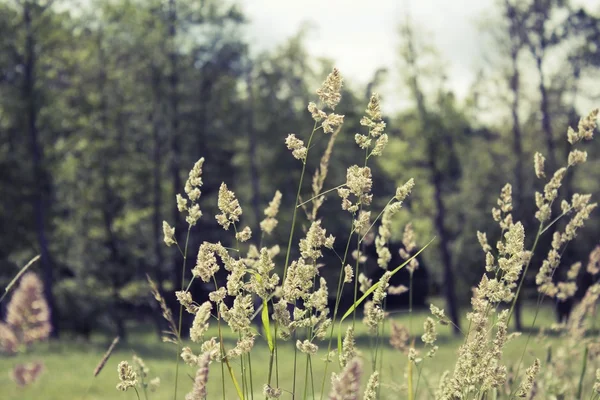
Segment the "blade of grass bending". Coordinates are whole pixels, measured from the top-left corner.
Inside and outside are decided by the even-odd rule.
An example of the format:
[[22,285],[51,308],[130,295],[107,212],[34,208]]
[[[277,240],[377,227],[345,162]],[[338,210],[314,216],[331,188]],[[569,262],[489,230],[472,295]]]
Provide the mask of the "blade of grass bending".
[[12,288],[19,279],[29,268],[33,264],[40,259],[40,255],[36,255],[38,256],[33,257],[17,274],[11,281],[5,289],[5,293],[0,297],[0,303],[3,303],[2,302]]
[[[346,312],[342,317],[338,325],[338,353],[342,354],[341,353],[342,345],[342,333],[341,326],[343,321],[349,316],[350,316],[357,307],[378,287],[380,282],[379,281],[374,284],[352,305]],[[394,275],[427,248],[435,239],[434,236],[430,241],[417,252],[403,263],[399,266],[392,270],[390,277]],[[357,277],[354,278],[357,279]]]
[[243,393],[235,377],[234,372],[227,358],[225,358],[225,362],[231,378],[237,392],[237,394],[240,400],[244,400],[245,398]]
[[263,299],[263,307],[262,311],[261,316],[262,321],[265,332],[265,334],[268,344],[270,352],[274,352],[274,346],[270,325],[269,315],[267,301],[266,299]]

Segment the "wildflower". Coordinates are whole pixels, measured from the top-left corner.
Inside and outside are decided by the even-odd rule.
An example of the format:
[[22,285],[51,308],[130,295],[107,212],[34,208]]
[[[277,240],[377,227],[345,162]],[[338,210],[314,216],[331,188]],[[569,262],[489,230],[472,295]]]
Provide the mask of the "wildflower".
[[584,140],[591,140],[593,137],[593,132],[596,127],[596,122],[599,112],[599,108],[591,111],[589,115],[581,119],[580,119],[577,132],[569,127],[567,134],[569,143],[573,145],[579,141]]
[[589,261],[587,265],[586,270],[589,274],[594,275],[598,274],[600,271],[600,245],[597,245],[594,249],[590,254],[589,259]]
[[133,363],[137,366],[138,371],[139,371],[142,378],[142,380],[146,377],[149,372],[149,370],[142,358],[134,354],[132,358]]
[[[370,194],[372,186],[372,179],[370,167],[360,167],[355,165],[348,168],[346,178],[346,182],[345,187],[338,189],[338,194],[342,199],[342,209],[355,213],[359,208],[359,204],[370,205],[372,200],[372,194]],[[353,194],[357,199],[357,204],[352,203],[349,198],[350,194]]]
[[405,286],[403,285],[399,285],[397,286],[389,286],[387,292],[388,294],[393,295],[400,295],[404,293],[408,292],[409,289]]
[[189,365],[190,366],[197,366],[198,364],[198,356],[194,355],[192,351],[189,347],[184,347],[182,350],[181,357],[185,364]]
[[377,327],[385,318],[385,314],[383,310],[380,305],[374,303],[374,301],[366,301],[364,308],[364,313],[363,322],[370,330],[373,334],[375,332]]
[[181,212],[187,211],[188,208],[187,201],[181,194],[177,194],[176,196],[176,200],[178,211]]
[[477,236],[479,243],[483,250],[486,253],[492,250],[492,247],[489,245],[486,233],[483,233],[479,231],[477,231]]
[[362,233],[360,234],[366,233],[366,231],[369,227],[370,217],[371,213],[368,211],[361,210],[358,215],[358,216],[353,222],[355,232]]
[[209,301],[205,301],[197,310],[192,325],[190,329],[190,339],[198,344],[201,341],[204,334],[208,329],[208,321],[210,317],[210,312],[212,308],[212,305]]
[[429,317],[428,316],[424,322],[424,333],[421,337],[421,339],[424,343],[430,345],[434,345],[433,344],[437,338],[437,334],[435,326],[435,321],[431,318]]
[[238,340],[236,345],[234,349],[233,349],[228,352],[228,358],[231,359],[236,358],[244,354],[248,354],[254,346],[255,338],[255,334],[244,334],[242,338]]
[[311,225],[306,235],[306,238],[301,239],[299,245],[301,256],[306,260],[317,260],[322,256],[321,247],[333,248],[333,236],[326,237],[326,230],[321,227],[321,221],[314,221]]
[[273,320],[278,324],[281,329],[279,330],[279,334],[283,339],[287,339],[290,333],[289,330],[289,326],[291,322],[291,317],[288,309],[287,308],[287,302],[283,299],[273,305],[273,312],[272,316]]
[[410,349],[409,347],[408,357],[409,361],[417,365],[422,361],[422,359],[418,357],[418,351],[411,347]]
[[193,206],[188,209],[188,216],[186,217],[186,221],[190,226],[194,226],[199,219],[201,218],[202,214],[202,213],[198,204],[194,204]]
[[254,311],[254,309],[251,294],[245,295],[238,295],[234,300],[233,306],[229,310],[224,303],[220,303],[220,310],[221,316],[233,331],[237,333],[244,333],[248,332],[251,322],[250,318]]
[[404,325],[397,324],[396,322],[392,321],[392,326],[391,324],[392,330],[390,336],[390,343],[393,348],[402,352],[406,352],[408,348],[408,341],[410,337],[408,330]]
[[392,217],[401,209],[402,203],[400,202],[394,202],[384,209],[381,220],[381,224],[378,231],[378,235],[375,241],[376,249],[378,256],[378,264],[381,268],[386,269],[391,258],[391,253],[387,245],[391,236]]
[[165,221],[163,221],[163,227],[164,243],[168,246],[170,246],[177,243],[176,241],[175,234],[175,228],[170,227],[170,225]]
[[389,138],[388,140],[388,135],[384,133],[377,140],[375,146],[371,152],[372,157],[373,156],[381,156],[383,152],[383,151],[387,145]]
[[342,343],[342,350],[339,357],[341,367],[345,367],[346,364],[356,357],[357,353],[356,349],[356,345],[354,335],[354,329],[352,326],[348,326],[344,339]]
[[413,188],[415,184],[413,178],[410,178],[406,183],[396,189],[395,199],[398,201],[404,201],[407,196],[411,193]]
[[265,384],[263,388],[263,394],[269,399],[277,399],[281,396],[282,392],[283,391],[279,388],[274,388],[267,384]]
[[343,80],[339,71],[336,67],[327,77],[320,88],[316,92],[322,102],[331,109],[334,110],[337,105],[341,99],[341,94],[340,92],[343,85]]
[[262,231],[268,235],[272,233],[278,223],[276,218],[278,213],[281,202],[282,196],[281,191],[277,190],[273,198],[269,203],[268,207],[264,211],[264,215],[267,217],[259,223]]
[[350,265],[346,265],[344,268],[344,272],[345,276],[344,279],[344,283],[351,283],[353,279],[353,269]]
[[39,362],[34,362],[26,364],[17,364],[11,372],[11,378],[18,386],[22,387],[27,386],[35,382],[41,375],[44,369],[44,365]]
[[331,400],[357,400],[360,387],[360,379],[362,372],[362,366],[360,362],[357,358],[352,359],[338,375],[332,374],[332,381],[331,390],[328,399]]
[[569,153],[568,158],[568,164],[569,166],[573,166],[578,164],[585,163],[587,160],[587,152],[578,150],[573,150]]
[[[184,189],[189,199],[193,202],[197,202],[200,197],[201,193],[199,189],[203,184],[202,179],[202,167],[204,162],[204,158],[200,158],[195,164],[190,172],[187,180]],[[183,202],[178,201],[178,208]]]
[[534,156],[534,167],[537,178],[541,178],[545,177],[544,165],[545,163],[545,158],[541,153],[537,152],[536,152]]
[[332,113],[328,115],[327,115],[326,119],[322,122],[322,126],[324,133],[332,133],[334,132],[336,128],[340,127],[343,123],[344,119],[344,115],[340,115]]
[[117,385],[117,390],[125,391],[132,387],[135,387],[137,384],[137,376],[133,369],[127,361],[121,361],[118,366],[118,376],[120,381]]
[[366,111],[367,116],[364,116],[360,121],[361,125],[369,127],[369,133],[373,138],[377,138],[382,135],[386,125],[382,120],[382,116],[380,106],[380,101],[378,93],[373,93],[368,104]]
[[248,241],[251,237],[252,236],[252,232],[250,228],[247,226],[241,231],[236,233],[236,240],[239,240],[240,242],[244,242]]
[[203,354],[209,354],[211,361],[215,361],[219,360],[220,356],[220,343],[216,341],[216,337],[212,337],[212,338],[204,342],[201,346],[201,350]]
[[152,393],[159,389],[160,385],[160,381],[161,382],[159,377],[155,377],[149,381],[148,387]]
[[526,371],[526,375],[525,379],[521,384],[517,392],[517,397],[527,397],[531,390],[536,377],[539,371],[540,367],[540,360],[536,358],[533,363]]
[[429,358],[433,358],[437,352],[437,351],[439,348],[439,346],[435,345],[431,347],[427,354],[428,359]]
[[215,244],[207,242],[203,242],[198,251],[196,264],[191,273],[196,277],[200,277],[205,282],[209,282],[217,271],[219,270],[219,265],[216,258],[217,254],[222,257],[226,255],[226,250],[219,243]]
[[4,323],[0,322],[0,352],[3,352],[7,354],[14,354],[17,352],[19,344],[18,338],[13,330],[10,326]]
[[267,248],[262,248],[260,254],[259,258],[254,267],[258,274],[252,274],[250,278],[250,283],[249,285],[252,291],[262,298],[267,298],[269,293],[273,291],[279,282],[279,275],[270,273],[275,269],[275,265]]
[[213,303],[217,304],[221,302],[225,299],[226,294],[226,290],[224,287],[220,287],[220,288],[214,291],[209,293],[209,298]]
[[432,304],[430,304],[430,310],[433,315],[437,318],[439,323],[442,325],[446,325],[450,324],[448,319],[445,315],[444,309],[440,309]]
[[10,326],[19,339],[21,343],[28,345],[34,342],[44,340],[48,338],[52,329],[50,322],[50,310],[43,294],[43,284],[36,274],[32,272],[27,272],[20,278],[19,285],[15,291],[7,307],[6,323]]
[[327,115],[324,111],[320,110],[314,102],[309,102],[308,107],[307,107],[309,112],[310,112],[312,117],[315,122],[319,122],[327,117]]
[[379,372],[375,371],[376,372],[373,372],[368,381],[364,395],[363,400],[375,400],[377,397],[377,389],[379,385]]
[[363,149],[367,149],[370,147],[372,140],[369,136],[357,133],[355,135],[355,141],[360,148]]
[[297,349],[306,354],[313,355],[317,353],[318,347],[317,345],[313,343],[308,340],[304,340],[302,343],[300,340],[297,340],[296,345]]
[[228,229],[230,224],[239,221],[239,218],[242,214],[242,210],[237,199],[236,198],[234,192],[230,191],[225,183],[222,183],[219,190],[218,197],[218,207],[221,213],[216,216],[217,222],[226,230]]
[[389,285],[389,280],[391,277],[391,273],[388,271],[386,271],[381,278],[378,285],[374,291],[373,296],[373,303],[378,306],[382,305],[383,300],[386,296],[386,291]]
[[359,289],[361,292],[366,293],[366,292],[372,285],[372,279],[366,278],[368,277],[361,272],[358,277]]
[[199,359],[198,364],[199,368],[196,373],[192,390],[192,392],[188,393],[185,398],[187,400],[204,400],[206,396],[206,386],[208,378],[210,358],[208,354],[204,353]]
[[[416,249],[415,234],[411,223],[408,223],[405,227],[403,234],[402,242],[404,247],[399,250],[399,255],[405,260],[409,260],[411,256],[410,254]],[[407,266],[408,271],[412,274],[419,267],[419,263],[416,258],[412,258]]]
[[308,151],[306,147],[304,146],[304,142],[300,139],[296,138],[295,134],[291,133],[287,137],[285,141],[287,148],[292,151],[293,157],[304,162],[306,158]]
[[192,297],[190,293],[186,291],[176,291],[176,297],[178,301],[181,305],[185,307],[186,311],[192,314],[195,314],[197,308],[193,303]]

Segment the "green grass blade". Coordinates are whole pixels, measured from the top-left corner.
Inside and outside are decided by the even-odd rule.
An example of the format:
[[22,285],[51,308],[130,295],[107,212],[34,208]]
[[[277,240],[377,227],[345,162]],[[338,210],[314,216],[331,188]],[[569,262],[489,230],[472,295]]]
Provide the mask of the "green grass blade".
[[[341,325],[344,320],[353,313],[353,312],[374,290],[378,287],[380,282],[378,281],[367,290],[346,312],[340,320],[338,330],[338,352],[341,353],[342,341],[342,334]],[[390,272],[392,276],[405,266],[413,259],[426,249],[435,239],[435,236],[424,246],[416,253],[399,266]],[[359,277],[355,277],[356,280]]]
[[274,349],[274,344],[270,327],[270,322],[268,308],[267,300],[263,298],[263,309],[261,315],[261,317],[269,349],[272,353]]

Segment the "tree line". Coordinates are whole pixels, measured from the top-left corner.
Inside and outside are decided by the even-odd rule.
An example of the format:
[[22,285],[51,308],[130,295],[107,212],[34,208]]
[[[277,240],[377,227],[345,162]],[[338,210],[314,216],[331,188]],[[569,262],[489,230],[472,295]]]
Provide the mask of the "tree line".
[[[151,275],[165,292],[178,287],[182,278],[177,254],[162,244],[162,220],[173,221],[178,236],[186,232],[175,202],[190,168],[202,156],[206,157],[201,229],[191,237],[190,246],[196,250],[202,241],[220,241],[222,234],[214,218],[218,188],[224,180],[245,206],[245,222],[257,230],[263,211],[277,188],[283,193],[281,220],[275,235],[283,244],[295,190],[296,164],[283,145],[288,132],[310,132],[311,123],[306,104],[334,63],[326,59],[313,60],[306,49],[306,29],[283,41],[276,49],[256,54],[244,31],[247,19],[241,6],[228,1],[150,0],[94,0],[83,6],[71,0],[9,0],[0,2],[0,212],[0,282],[8,282],[27,258],[40,253],[40,268],[56,334],[63,328],[88,332],[101,326],[111,326],[122,335],[133,308],[148,305],[145,275]],[[419,27],[421,22],[398,16],[397,57],[401,81],[396,84],[411,106],[384,117],[391,137],[386,156],[373,165],[374,193],[382,208],[395,189],[393,184],[415,177],[416,189],[395,222],[394,238],[399,241],[404,224],[412,222],[422,245],[437,235],[436,243],[422,256],[430,274],[429,291],[445,296],[450,317],[458,323],[459,305],[470,298],[469,290],[485,263],[475,235],[491,222],[490,211],[504,181],[513,182],[515,216],[527,227],[533,225],[535,205],[526,202],[539,187],[532,166],[534,150],[543,149],[549,172],[567,157],[566,129],[588,111],[580,106],[598,101],[598,89],[593,83],[600,70],[600,14],[562,0],[496,1],[488,16],[482,16],[486,63],[464,100],[450,91],[441,57]],[[380,69],[364,87],[347,80],[338,112],[346,119],[331,160],[325,190],[345,182],[345,166],[360,157],[353,142],[368,99],[386,77]],[[600,170],[592,164],[565,179],[569,194],[582,190],[598,194]],[[584,261],[598,241],[600,226],[591,223],[565,258],[566,262]],[[340,213],[339,200],[332,194],[322,207],[322,213]],[[342,236],[348,222],[341,219],[327,231]],[[514,320],[519,329],[522,324],[518,311]],[[325,150],[326,140],[314,144]],[[320,160],[308,160],[313,169]],[[333,268],[323,274],[338,274]]]

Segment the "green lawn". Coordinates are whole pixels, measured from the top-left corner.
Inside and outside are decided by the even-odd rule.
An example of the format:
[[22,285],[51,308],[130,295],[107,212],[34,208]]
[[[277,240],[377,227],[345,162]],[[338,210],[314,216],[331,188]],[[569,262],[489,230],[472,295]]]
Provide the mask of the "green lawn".
[[[117,381],[117,364],[124,359],[130,359],[134,352],[143,358],[150,369],[150,377],[159,376],[161,380],[161,389],[155,393],[149,393],[149,399],[173,399],[176,345],[160,342],[153,331],[134,333],[127,343],[121,342],[100,375],[96,379],[92,377],[94,369],[112,338],[95,335],[89,344],[78,340],[64,340],[38,345],[26,355],[0,358],[0,399],[7,400],[135,399],[134,391],[120,392],[115,389]],[[463,339],[450,336],[448,327],[441,327],[438,342],[440,348],[435,358],[424,360],[422,377],[419,381],[419,397],[428,398],[428,383],[433,391],[442,372],[454,366],[456,350]],[[394,391],[394,386],[405,383],[406,357],[386,345],[383,357],[382,380],[383,384],[382,399],[397,399],[403,396]],[[9,373],[14,364],[32,360],[42,360],[47,368],[40,380],[30,387],[19,388],[10,380]],[[261,399],[262,386],[266,382],[269,359],[267,346],[260,336],[252,354],[253,385],[255,397]],[[292,385],[294,350],[291,342],[279,343],[279,385],[286,390],[292,390]],[[313,360],[314,392],[321,393],[321,383],[324,377],[327,393],[333,362],[325,376],[323,359],[327,345],[326,342]],[[364,383],[371,371],[370,360],[370,338],[362,324],[357,324],[357,342],[363,354],[365,371],[363,378]],[[208,399],[221,399],[221,364],[213,363],[210,369]],[[416,332],[420,332],[427,312],[416,312],[410,321],[408,315],[401,313],[392,314],[392,318],[406,325],[412,324]],[[194,370],[182,364],[179,382],[179,399],[183,399],[191,387]],[[505,353],[506,359],[518,362],[528,335],[524,334],[508,346]],[[297,398],[303,398],[305,357],[299,353],[298,358]],[[543,358],[543,351],[532,337],[525,355],[525,364],[529,364],[533,355]],[[536,326],[547,326],[553,320],[552,309],[542,309]],[[236,395],[230,380],[226,374],[226,399],[235,399]],[[531,324],[532,312],[525,312],[525,324]],[[281,399],[291,399],[292,395],[284,393]],[[239,379],[239,362],[234,367]],[[309,385],[308,399],[312,394],[312,385]],[[216,331],[210,331],[208,335],[216,336]],[[228,339],[233,345],[233,337],[229,335]],[[468,327],[465,320],[463,327]]]

